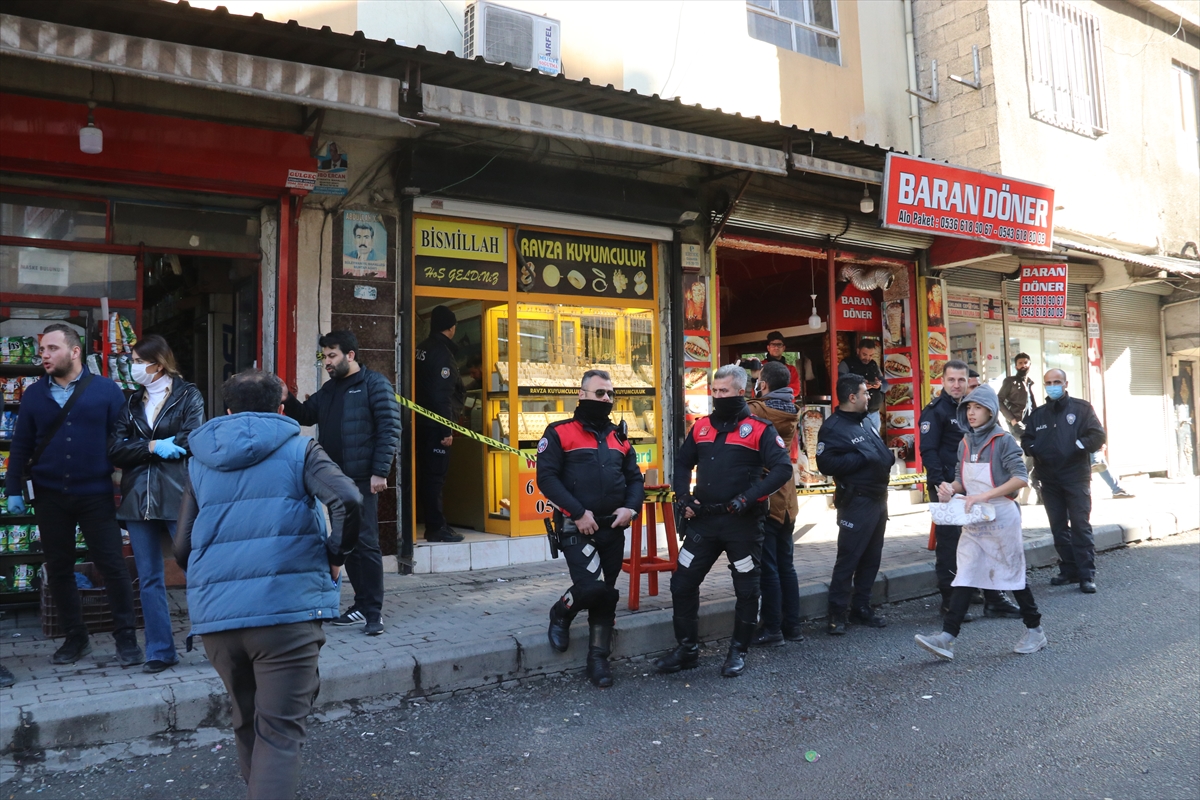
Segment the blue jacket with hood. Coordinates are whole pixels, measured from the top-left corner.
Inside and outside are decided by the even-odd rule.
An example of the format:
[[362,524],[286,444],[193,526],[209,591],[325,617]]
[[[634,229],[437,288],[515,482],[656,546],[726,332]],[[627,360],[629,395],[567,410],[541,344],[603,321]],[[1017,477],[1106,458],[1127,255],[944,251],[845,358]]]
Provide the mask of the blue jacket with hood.
[[[191,433],[189,443],[192,455],[176,539],[177,559],[187,572],[189,613],[195,634],[337,618],[339,591],[330,574],[330,563],[340,564],[357,537],[360,493],[314,441],[300,435],[300,424],[279,414],[248,412],[215,418]],[[334,528],[329,538],[317,498],[329,506]]]

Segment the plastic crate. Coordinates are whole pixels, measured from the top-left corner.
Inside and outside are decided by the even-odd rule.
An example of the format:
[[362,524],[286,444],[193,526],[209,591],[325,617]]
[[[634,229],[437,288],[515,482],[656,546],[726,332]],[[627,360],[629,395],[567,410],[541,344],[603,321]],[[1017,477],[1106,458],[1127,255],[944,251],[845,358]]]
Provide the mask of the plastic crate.
[[[90,634],[114,631],[113,613],[104,585],[104,578],[92,561],[75,565],[75,571],[87,576],[95,589],[78,589],[83,620]],[[40,570],[40,604],[42,633],[49,638],[61,638],[67,634],[50,591],[44,563]],[[144,622],[135,559],[128,555],[125,560],[132,581],[136,628],[144,628]]]

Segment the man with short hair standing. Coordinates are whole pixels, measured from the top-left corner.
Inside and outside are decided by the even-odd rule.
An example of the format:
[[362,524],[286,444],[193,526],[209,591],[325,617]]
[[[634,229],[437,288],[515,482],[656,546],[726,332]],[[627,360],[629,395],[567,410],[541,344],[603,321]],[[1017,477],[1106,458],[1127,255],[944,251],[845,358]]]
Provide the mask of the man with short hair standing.
[[[440,305],[432,309],[430,316],[430,335],[415,349],[414,388],[416,404],[446,419],[457,422],[464,409],[466,394],[458,369],[458,348],[454,341],[457,322],[454,312],[445,306]],[[415,420],[416,480],[418,495],[422,502],[426,540],[430,542],[460,542],[464,536],[449,527],[444,515],[443,489],[449,468],[449,452],[454,440],[452,429],[423,415],[417,415]]]
[[866,422],[878,431],[882,426],[881,413],[889,383],[883,375],[875,356],[877,348],[877,341],[871,338],[863,338],[858,345],[855,356],[849,356],[841,361],[838,366],[839,377],[847,375],[858,375],[866,384],[870,394],[866,411]]
[[608,662],[619,592],[614,588],[621,571],[626,529],[643,506],[645,482],[632,444],[610,419],[615,393],[609,373],[590,369],[583,375],[573,418],[549,424],[537,446],[537,487],[557,507],[554,517],[560,537],[559,543],[574,583],[551,608],[548,636],[552,648],[564,653],[569,645],[569,625],[580,610],[588,609],[590,634],[586,673],[595,687],[606,688],[613,684]]
[[1090,403],[1067,395],[1067,375],[1060,369],[1051,369],[1043,375],[1047,401],[1029,415],[1021,442],[1024,452],[1033,458],[1042,488],[1042,495],[1060,563],[1058,575],[1051,578],[1051,585],[1078,583],[1083,593],[1096,593],[1094,541],[1090,518],[1091,455],[1105,445],[1106,433]]
[[[798,398],[802,393],[801,386],[802,386],[800,374],[796,367],[788,363],[783,356],[786,350],[785,339],[780,331],[773,331],[767,335],[766,346],[766,354],[762,363],[778,363],[785,367],[789,374],[788,386],[792,389],[793,397]],[[801,354],[802,366],[807,366],[808,372],[811,373],[811,365],[806,364],[806,360]],[[812,375],[808,374],[806,378],[812,380]]]
[[289,392],[284,403],[284,413],[304,426],[318,424],[318,440],[326,453],[355,484],[362,496],[362,507],[356,548],[345,558],[346,571],[355,592],[354,605],[330,623],[336,626],[362,625],[366,635],[382,635],[383,568],[378,529],[378,494],[387,489],[387,479],[397,447],[400,431],[399,408],[393,388],[384,376],[363,364],[358,357],[358,341],[350,331],[333,331],[319,338],[329,379],[302,403]]
[[83,362],[83,344],[76,329],[60,322],[47,327],[41,338],[40,353],[46,376],[24,391],[11,447],[6,487],[9,514],[25,513],[23,491],[28,483],[44,551],[50,591],[67,637],[51,659],[54,664],[71,664],[92,651],[75,579],[75,527],[81,528],[91,559],[101,573],[112,609],[117,658],[123,667],[141,664],[145,658],[137,641],[133,591],[122,549],[122,540],[113,497],[112,466],[108,454],[109,440],[125,408],[124,395],[112,380],[89,372]]
[[[945,363],[942,379],[942,392],[921,411],[919,422],[921,459],[927,475],[926,484],[931,502],[936,502],[937,487],[955,482],[960,446],[966,432],[960,427],[959,404],[969,391],[971,370],[964,361],[952,360]],[[957,550],[962,531],[960,526],[936,525],[934,529],[935,541],[935,571],[942,600],[940,610],[943,617],[948,613],[953,581],[957,571]],[[1020,618],[1020,608],[1001,592],[989,589],[984,591],[984,615],[1011,618]],[[967,613],[962,621],[969,622],[974,618]]]
[[818,434],[817,467],[822,474],[832,477],[835,482],[834,502],[839,529],[837,555],[829,587],[827,632],[831,635],[843,635],[848,621],[876,628],[886,627],[886,619],[875,614],[870,605],[871,594],[880,563],[887,520],[887,485],[895,457],[869,419],[868,408],[872,394],[866,380],[857,374],[842,374],[835,385],[839,406],[823,424]]
[[[273,375],[254,371],[235,374],[221,387],[227,415],[214,418],[189,434],[191,457],[174,540],[176,561],[187,573],[187,599],[193,634],[202,635],[206,655],[220,676],[230,697],[239,764],[251,799],[294,797],[300,777],[300,753],[306,737],[306,720],[319,689],[318,656],[326,638],[321,625],[338,614],[340,567],[357,542],[362,497],[355,485],[313,439],[301,435],[299,423],[282,415],[283,382]],[[331,525],[327,530],[319,500],[328,511]]]
[[[1014,359],[1015,374],[1005,377],[997,394],[1000,405],[1000,411],[1010,431],[1020,445],[1025,431],[1025,423],[1032,411],[1038,407],[1034,390],[1035,384],[1028,376],[1031,366],[1031,358],[1027,353],[1021,352]],[[1030,479],[1029,485],[1023,494],[1027,496],[1029,486],[1033,488],[1038,504],[1042,502],[1039,482],[1034,472],[1033,459],[1026,457],[1026,464]]]

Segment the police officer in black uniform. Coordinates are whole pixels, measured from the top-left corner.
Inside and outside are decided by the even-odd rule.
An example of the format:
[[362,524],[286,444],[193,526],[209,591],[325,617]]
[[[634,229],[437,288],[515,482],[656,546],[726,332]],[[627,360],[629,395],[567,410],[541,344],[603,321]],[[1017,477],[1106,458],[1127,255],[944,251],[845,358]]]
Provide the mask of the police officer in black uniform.
[[[431,311],[429,337],[419,344],[415,356],[414,383],[416,404],[456,423],[464,407],[465,391],[459,373],[457,362],[458,347],[453,341],[457,320],[452,310],[440,305]],[[443,511],[443,489],[449,466],[449,450],[453,443],[453,430],[419,413],[415,421],[417,469],[416,482],[424,510],[426,540],[432,542],[460,542],[464,537],[447,525]]]
[[870,606],[871,591],[879,568],[887,519],[887,485],[895,457],[873,425],[867,421],[870,390],[864,378],[856,374],[839,376],[836,389],[839,406],[819,429],[817,451],[817,467],[822,474],[832,477],[835,483],[834,501],[839,529],[837,555],[828,593],[829,635],[845,634],[847,620],[877,628],[886,627],[886,620],[874,613]]
[[[972,372],[964,361],[957,360],[946,361],[942,378],[942,392],[923,409],[919,418],[920,452],[927,476],[926,485],[930,494],[930,502],[938,502],[935,491],[943,482],[953,483],[955,479],[960,445],[965,433],[959,426],[957,415],[960,400],[969,393]],[[953,580],[957,570],[957,548],[962,529],[958,526],[939,526],[934,526],[935,544],[935,573],[942,598],[941,609],[942,617],[948,613]],[[984,590],[984,615],[1008,618],[1021,618],[1020,608],[1003,593],[995,590]],[[963,621],[972,621],[973,617],[967,613]]]
[[538,445],[537,478],[539,489],[561,512],[560,546],[574,584],[551,608],[548,636],[552,648],[562,653],[568,649],[570,623],[580,610],[588,608],[590,635],[586,675],[596,687],[607,688],[613,684],[608,662],[619,592],[614,587],[621,570],[625,539],[624,531],[641,508],[644,498],[644,481],[631,443],[609,418],[615,394],[609,374],[601,370],[591,370],[584,373],[573,419],[550,423]]
[[[759,584],[763,526],[768,496],[784,485],[793,473],[785,444],[770,423],[750,414],[745,401],[746,371],[739,365],[725,365],[716,371],[712,384],[713,414],[697,421],[683,441],[674,463],[677,503],[682,507],[688,535],[678,554],[678,567],[670,579],[674,610],[673,621],[678,647],[654,663],[659,672],[671,673],[697,666],[699,634],[698,630],[699,588],[704,578],[722,552],[727,556],[736,594],[735,621],[731,645],[720,674],[735,678],[744,670],[746,654],[756,630],[760,589]],[[695,494],[687,494],[692,467],[697,467]]]

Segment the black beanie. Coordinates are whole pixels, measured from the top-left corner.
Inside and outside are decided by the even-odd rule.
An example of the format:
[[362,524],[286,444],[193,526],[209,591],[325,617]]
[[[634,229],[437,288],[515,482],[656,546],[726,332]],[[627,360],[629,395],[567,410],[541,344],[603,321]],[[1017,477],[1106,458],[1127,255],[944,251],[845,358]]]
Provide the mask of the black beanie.
[[430,319],[431,331],[436,332],[443,332],[455,326],[457,321],[454,312],[444,306],[440,305],[432,310]]

